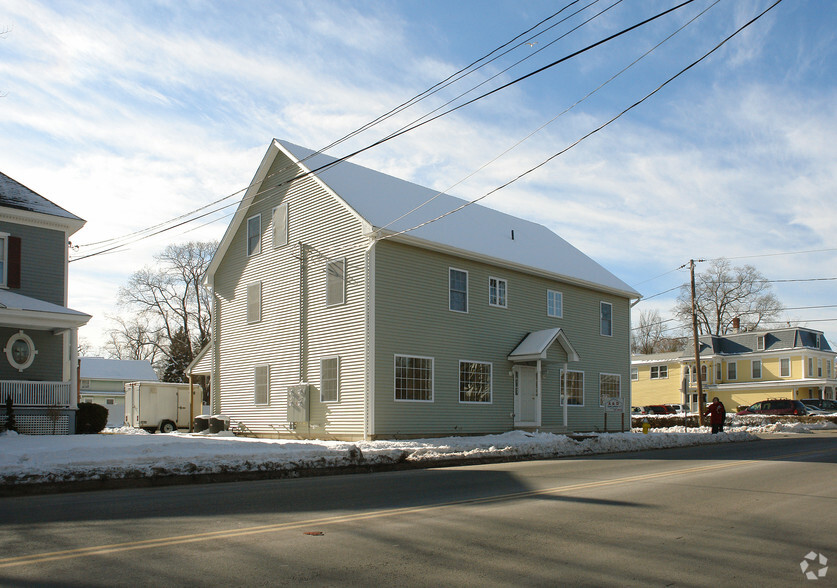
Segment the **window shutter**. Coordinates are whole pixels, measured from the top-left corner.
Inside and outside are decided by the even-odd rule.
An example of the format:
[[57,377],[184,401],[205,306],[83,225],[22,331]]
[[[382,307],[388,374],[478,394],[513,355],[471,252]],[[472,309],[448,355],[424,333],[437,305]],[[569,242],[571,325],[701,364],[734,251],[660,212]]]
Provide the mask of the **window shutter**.
[[254,404],[269,404],[269,366],[255,366],[254,371]]
[[283,203],[276,208],[273,215],[273,223],[274,229],[273,240],[273,244],[275,248],[287,245],[288,241],[288,203]]
[[247,286],[247,322],[250,323],[259,322],[261,319],[261,282],[255,282]]
[[8,240],[8,252],[7,287],[18,289],[21,287],[21,238],[9,235]]

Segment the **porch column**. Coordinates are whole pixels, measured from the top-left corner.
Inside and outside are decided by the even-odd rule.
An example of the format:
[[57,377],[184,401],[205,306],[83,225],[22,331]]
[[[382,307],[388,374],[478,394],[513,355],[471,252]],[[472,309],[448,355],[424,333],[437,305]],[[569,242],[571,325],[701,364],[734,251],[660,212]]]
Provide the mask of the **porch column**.
[[79,364],[78,351],[78,328],[71,328],[68,333],[69,345],[70,380],[69,409],[78,409],[79,380],[78,379]]
[[562,383],[563,395],[562,393],[563,425],[566,433],[568,426],[568,409],[567,398],[568,394],[567,383],[567,378],[568,364],[566,361],[563,365]]

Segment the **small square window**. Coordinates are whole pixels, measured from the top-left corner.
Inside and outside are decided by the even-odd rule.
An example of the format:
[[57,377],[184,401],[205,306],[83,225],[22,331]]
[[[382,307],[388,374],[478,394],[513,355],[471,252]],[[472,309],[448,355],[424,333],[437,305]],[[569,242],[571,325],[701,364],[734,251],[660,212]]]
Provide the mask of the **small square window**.
[[507,308],[507,280],[491,277],[489,279],[489,305],[493,306]]
[[249,218],[247,222],[247,255],[250,256],[260,253],[261,230],[260,215],[256,215]]
[[396,355],[395,359],[394,388],[396,401],[416,401],[433,402],[434,398],[433,382],[434,378],[434,358]]
[[563,301],[562,293],[558,291],[548,290],[547,293],[547,314],[551,317],[562,318],[563,314]]

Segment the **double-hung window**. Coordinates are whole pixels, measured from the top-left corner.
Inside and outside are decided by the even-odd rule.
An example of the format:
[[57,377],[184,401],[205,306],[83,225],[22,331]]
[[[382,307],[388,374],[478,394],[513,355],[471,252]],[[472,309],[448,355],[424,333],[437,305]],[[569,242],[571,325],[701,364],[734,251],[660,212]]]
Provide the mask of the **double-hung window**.
[[612,374],[600,373],[600,405],[604,406],[609,398],[621,398],[621,376],[617,374]]
[[727,363],[727,380],[737,380],[737,362],[732,361]]
[[[579,371],[567,370],[565,375],[564,370],[560,370],[560,386],[561,398],[566,397],[566,403],[570,406],[584,406],[584,371]],[[565,378],[566,380],[566,391],[565,388]]]
[[637,381],[639,380],[638,369],[637,367],[632,367],[631,370],[631,380],[633,381]]
[[468,313],[468,275],[467,271],[449,268],[449,309],[452,311]]
[[247,219],[247,255],[250,256],[260,253],[261,231],[261,215],[256,215]]
[[791,362],[790,358],[780,358],[780,377],[791,377]]
[[340,366],[339,357],[329,357],[321,359],[320,366],[320,398],[321,402],[337,402],[339,399],[339,374]]
[[459,401],[462,403],[492,403],[492,364],[487,362],[467,361],[459,361]]
[[600,302],[600,334],[604,336],[612,336],[612,304],[605,302]]
[[562,293],[558,291],[547,290],[547,315],[551,317],[562,318],[563,314],[563,302]]
[[489,277],[489,305],[492,306],[507,308],[507,281],[504,279]]
[[399,355],[395,355],[394,383],[395,401],[414,401],[433,402],[434,362],[433,358]]
[[345,263],[345,258],[334,260],[329,260],[326,264],[326,305],[330,306],[343,304],[345,301],[345,284],[346,280]]
[[751,375],[752,379],[761,379],[762,375],[762,369],[761,360],[752,360],[752,371]]
[[650,379],[668,379],[668,365],[662,365],[660,366],[651,366],[650,371]]

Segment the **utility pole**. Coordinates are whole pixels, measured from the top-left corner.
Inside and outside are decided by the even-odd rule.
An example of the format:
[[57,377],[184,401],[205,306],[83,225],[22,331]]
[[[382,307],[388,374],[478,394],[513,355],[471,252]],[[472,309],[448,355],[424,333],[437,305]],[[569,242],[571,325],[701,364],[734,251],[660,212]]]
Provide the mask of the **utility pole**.
[[[703,426],[704,413],[705,407],[702,388],[700,358],[700,345],[698,335],[697,318],[695,298],[695,275],[694,270],[695,264],[695,260],[691,259],[689,263],[690,267],[691,281],[691,303],[694,349],[696,383],[698,399],[699,415],[698,420],[699,426]],[[696,260],[700,262],[704,260]]]

